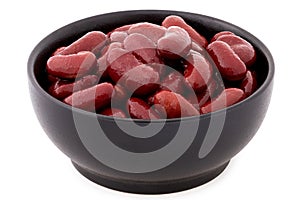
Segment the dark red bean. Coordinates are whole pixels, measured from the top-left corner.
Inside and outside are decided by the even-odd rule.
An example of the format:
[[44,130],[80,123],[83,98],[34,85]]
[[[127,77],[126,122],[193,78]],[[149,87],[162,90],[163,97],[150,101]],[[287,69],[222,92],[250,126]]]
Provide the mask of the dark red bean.
[[194,108],[192,104],[179,94],[173,92],[167,91],[162,91],[154,95],[154,103],[157,104],[161,105],[165,110],[168,118],[177,118],[190,116],[199,115],[199,112]]
[[192,43],[192,50],[202,54],[205,52],[205,48],[204,50],[203,47],[199,46],[197,43],[193,42]]
[[240,86],[240,87],[244,92],[246,97],[250,96],[257,88],[257,84],[256,75],[252,72],[248,70],[246,74],[246,76],[243,80]]
[[223,77],[231,81],[240,80],[244,78],[246,74],[247,69],[244,63],[238,56],[231,48],[228,44],[222,41],[216,41],[208,45],[207,49],[210,55],[216,64],[216,65],[222,76]]
[[47,76],[47,80],[49,85],[53,85],[57,82],[61,81],[61,79],[59,77],[48,74]]
[[125,113],[121,110],[116,108],[108,108],[104,109],[104,110],[100,112],[100,114],[108,116],[110,116],[122,118],[126,118],[126,117]]
[[191,48],[192,44],[191,38],[185,30],[179,27],[175,26],[170,26],[167,30],[165,35],[158,40],[158,44],[157,45],[159,53],[164,57],[170,59],[176,59],[184,57],[188,54]]
[[134,34],[130,34],[124,41],[124,47],[126,50],[134,52],[135,56],[139,59],[144,63],[146,64],[155,63],[162,63],[162,62],[159,57],[156,50],[156,46],[153,41],[148,38],[144,35],[137,33],[132,33]]
[[98,68],[97,73],[101,78],[106,78],[108,77],[107,66],[108,68],[107,60],[107,56],[109,51],[111,51],[111,49],[116,48],[121,48],[122,46],[122,44],[118,42],[116,42],[109,44],[104,50],[103,48],[103,53],[102,55],[97,61]]
[[78,91],[83,90],[97,84],[99,78],[97,76],[93,75],[89,75],[85,76],[79,80],[73,83],[63,83],[66,81],[59,81],[55,83],[51,88],[50,86],[49,92],[51,95],[59,99],[63,99],[69,96],[73,93]]
[[174,71],[175,72],[172,72],[167,76],[165,78],[162,82],[161,84],[161,88],[164,90],[172,91],[176,93],[182,94],[184,91],[184,87],[186,84],[186,83],[182,74],[178,72]]
[[208,43],[204,36],[203,36],[199,33],[193,28],[184,21],[181,17],[173,15],[169,15],[171,16],[166,17],[162,23],[163,26],[167,28],[171,26],[178,26],[186,30],[190,36],[193,40],[194,41],[203,47],[206,47]]
[[196,52],[197,53],[192,53],[187,57],[186,62],[186,68],[184,72],[184,76],[187,83],[197,92],[203,91],[207,86],[209,83],[211,79],[213,70],[210,64],[201,54]]
[[154,92],[159,87],[160,77],[159,79],[159,74],[154,69],[149,66],[145,65],[141,65],[134,68],[129,71],[124,75],[124,79],[120,82],[127,90],[136,95],[140,96],[144,96]]
[[163,36],[164,36],[166,32],[166,28],[158,25],[146,22],[141,22],[143,23],[139,23],[132,25],[128,31],[129,34],[138,33],[144,35],[148,38],[149,38],[155,43],[157,43],[158,39],[159,39]]
[[108,68],[107,67],[108,73],[111,78],[115,83],[128,71],[142,64],[133,54],[123,49],[119,48],[115,48],[110,51],[109,52],[107,56]]
[[202,106],[207,102],[215,98],[218,88],[218,83],[213,78],[211,82],[205,90],[199,93],[194,93],[194,91],[190,91],[190,92],[186,94],[186,99],[198,110],[200,110],[201,106]]
[[127,32],[123,31],[115,31],[111,33],[110,37],[110,41],[113,42],[118,42],[123,43],[124,39],[128,36]]
[[224,35],[217,38],[217,41],[222,41],[228,44],[232,49],[240,58],[247,66],[251,66],[254,63],[256,59],[256,54],[254,49],[252,45],[248,42],[242,38],[238,36],[234,35]]
[[89,111],[94,111],[103,108],[108,105],[110,103],[113,91],[113,87],[112,84],[108,83],[102,83],[92,87],[76,92],[71,95],[64,100],[64,102],[72,106]]
[[109,44],[104,47],[103,48],[101,51],[101,57],[103,57],[103,55],[107,55],[107,53],[111,50],[115,48],[123,48],[123,44],[120,42],[113,42]]
[[106,35],[110,36],[113,32],[117,32],[118,30],[118,32],[122,31],[127,32],[130,28],[132,25],[133,24],[130,24],[126,25],[119,27],[115,29]]
[[235,34],[229,31],[222,31],[220,32],[219,32],[213,36],[212,40],[211,38],[211,43],[215,41],[220,37],[226,35],[233,35]]
[[138,119],[159,119],[159,115],[145,102],[142,100],[138,98],[130,98],[127,103],[127,105],[128,111],[131,117],[131,118]]
[[52,75],[55,76],[62,78],[69,79],[73,79],[77,77],[81,77],[91,71],[97,65],[97,61],[95,56],[93,53],[89,52],[80,52],[76,54],[64,55],[56,55],[49,58],[47,62],[47,72]]
[[119,84],[118,84],[114,86],[114,90],[112,96],[112,101],[115,103],[120,104],[124,102],[128,97],[127,92],[124,87]]
[[93,31],[86,34],[82,37],[77,40],[60,52],[59,54],[64,55],[74,54],[78,53],[82,51],[88,51],[98,54],[103,46],[105,45],[107,38],[105,34],[100,31]]
[[234,104],[244,99],[245,95],[243,91],[243,90],[236,88],[227,88],[215,99],[207,103],[201,107],[201,113],[204,114],[208,113],[225,108]]

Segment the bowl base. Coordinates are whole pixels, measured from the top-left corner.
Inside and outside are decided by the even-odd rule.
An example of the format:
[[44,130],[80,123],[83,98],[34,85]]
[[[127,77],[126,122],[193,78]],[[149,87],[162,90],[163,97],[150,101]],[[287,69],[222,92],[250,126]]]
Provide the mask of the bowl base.
[[119,180],[114,178],[101,175],[89,170],[82,167],[72,161],[72,163],[77,170],[85,177],[91,181],[102,186],[112,189],[124,192],[140,194],[163,194],[177,192],[190,189],[204,184],[212,180],[222,173],[229,163],[229,161],[216,168],[211,170],[204,173],[198,174],[192,177],[169,181],[155,182],[132,181],[130,180]]

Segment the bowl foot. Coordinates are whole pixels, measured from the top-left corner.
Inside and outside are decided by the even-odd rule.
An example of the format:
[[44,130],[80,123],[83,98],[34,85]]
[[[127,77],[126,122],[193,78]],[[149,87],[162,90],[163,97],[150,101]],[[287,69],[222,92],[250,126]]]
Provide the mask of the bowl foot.
[[199,174],[195,176],[177,180],[157,182],[145,182],[141,181],[121,180],[101,175],[89,170],[84,168],[73,162],[74,167],[85,177],[93,182],[108,188],[116,190],[130,193],[143,194],[161,194],[177,192],[193,188],[204,184],[212,180],[222,173],[227,166],[229,161],[224,164],[216,168],[204,173]]

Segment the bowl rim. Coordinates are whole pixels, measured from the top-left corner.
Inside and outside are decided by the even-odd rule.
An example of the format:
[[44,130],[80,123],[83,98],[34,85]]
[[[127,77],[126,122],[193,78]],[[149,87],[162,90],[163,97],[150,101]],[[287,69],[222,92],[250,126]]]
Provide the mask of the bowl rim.
[[[27,72],[29,83],[41,94],[50,100],[54,103],[60,106],[73,112],[77,112],[84,115],[92,116],[94,117],[96,115],[98,119],[105,120],[132,121],[140,123],[161,123],[182,121],[189,120],[196,120],[200,119],[209,118],[213,115],[220,115],[231,111],[238,108],[243,104],[252,100],[258,97],[262,93],[266,90],[273,81],[275,72],[275,66],[273,58],[269,50],[263,42],[247,31],[240,27],[229,22],[213,17],[201,14],[182,11],[170,10],[126,10],[122,11],[112,12],[96,15],[78,20],[59,28],[42,39],[34,48],[31,52],[27,64]],[[260,87],[252,94],[241,101],[237,103],[222,109],[209,113],[186,117],[166,119],[162,119],[148,120],[143,119],[121,118],[103,115],[88,111],[83,110],[66,104],[52,96],[44,90],[38,82],[34,73],[34,64],[37,57],[40,51],[39,48],[41,46],[57,31],[61,30],[78,23],[81,23],[90,19],[95,18],[102,16],[125,14],[142,14],[169,13],[178,14],[195,15],[202,18],[206,18],[232,27],[241,31],[246,35],[248,40],[255,41],[255,44],[264,55],[266,57],[268,64],[268,73],[266,78]]]

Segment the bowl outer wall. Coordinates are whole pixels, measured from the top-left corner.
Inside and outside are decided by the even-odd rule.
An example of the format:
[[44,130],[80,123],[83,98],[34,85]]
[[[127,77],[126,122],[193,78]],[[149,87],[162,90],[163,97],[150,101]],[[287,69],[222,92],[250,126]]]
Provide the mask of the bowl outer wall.
[[[274,71],[274,65],[272,57],[265,45],[252,35],[246,31],[232,24],[213,18],[197,14],[174,11],[148,10],[141,10],[139,11],[130,11],[104,14],[81,20],[66,26],[54,32],[41,41],[32,52],[28,62],[28,69],[29,85],[32,103],[38,119],[44,130],[56,146],[76,163],[83,167],[105,176],[117,179],[131,180],[152,182],[167,181],[190,177],[217,167],[227,162],[241,150],[250,141],[257,131],[261,124],[265,116],[270,101],[272,90]],[[171,14],[180,15],[190,24],[206,37],[209,38],[218,31],[227,30],[231,31],[244,38],[254,45],[259,54],[261,60],[260,64],[263,69],[265,76],[261,86],[253,95],[233,106],[213,113],[215,115],[220,115],[226,111],[226,118],[223,130],[217,143],[209,154],[203,159],[198,159],[198,154],[206,132],[210,119],[210,114],[183,119],[181,123],[199,123],[199,128],[195,140],[182,157],[170,165],[157,171],[146,173],[127,173],[115,170],[102,164],[93,157],[87,150],[82,143],[76,129],[73,118],[73,111],[71,107],[51,97],[41,86],[42,80],[37,79],[35,76],[41,73],[47,59],[56,48],[63,46],[78,38],[88,31],[97,30],[101,30],[107,32],[115,28],[126,24],[144,21],[156,23],[160,24],[163,18]],[[97,115],[98,120],[105,126],[111,128],[107,134],[111,140],[133,151],[140,152],[151,150],[151,148],[158,148],[167,144],[169,140],[173,138],[181,119],[168,120],[162,132],[156,137],[140,140],[130,137],[120,138],[121,131],[116,127],[112,118],[104,116]],[[95,116],[88,112],[75,109],[77,113],[88,121]],[[139,145],[137,141],[141,141],[143,145]],[[157,124],[163,123],[158,120]],[[126,120],[118,119],[124,121],[126,125]],[[143,123],[142,120],[137,123]]]

